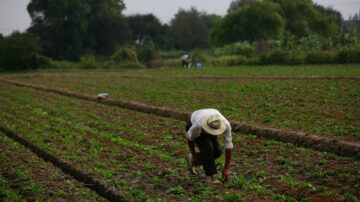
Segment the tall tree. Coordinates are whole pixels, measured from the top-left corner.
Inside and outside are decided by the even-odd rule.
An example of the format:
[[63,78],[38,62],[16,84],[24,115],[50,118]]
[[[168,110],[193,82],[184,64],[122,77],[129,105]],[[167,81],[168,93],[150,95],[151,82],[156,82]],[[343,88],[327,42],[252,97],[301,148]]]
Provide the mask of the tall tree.
[[222,19],[222,17],[218,15],[214,14],[210,14],[202,13],[201,17],[206,26],[209,32],[213,27],[214,27],[216,22]]
[[37,58],[41,53],[41,48],[38,41],[35,37],[28,33],[23,33],[13,32],[10,36],[0,39],[0,70],[12,71],[17,70],[21,70],[32,69],[37,67]]
[[132,33],[132,42],[141,45],[149,42],[154,43],[156,47],[163,47],[164,43],[165,43],[164,39],[166,32],[166,28],[163,26],[158,18],[152,14],[148,14],[142,15],[136,14],[138,15],[133,15],[128,17],[127,19]]
[[210,40],[212,44],[217,45],[222,45],[235,42],[242,41],[250,41],[252,42],[261,40],[265,40],[279,36],[282,32],[284,27],[284,21],[280,14],[281,8],[277,4],[267,1],[262,2],[254,2],[247,5],[235,11],[230,13],[217,23],[215,27],[212,31],[210,35]]
[[235,11],[246,5],[255,1],[256,0],[235,0],[231,2],[229,7],[228,9],[228,13],[233,12],[231,11]]
[[324,12],[318,11],[321,9],[315,9],[314,5],[312,0],[269,0],[280,5],[282,9],[282,16],[286,21],[286,25],[285,30],[288,34],[292,34],[299,37],[305,37],[313,34],[317,34],[321,36],[328,37],[335,36],[338,32],[337,19],[328,14],[330,12]]
[[29,30],[32,33],[40,38],[45,51],[45,54],[51,57],[59,59],[76,59],[76,57],[80,55],[83,50],[84,40],[88,26],[87,17],[91,10],[90,6],[82,0],[55,0],[51,1],[41,0],[32,0],[28,6],[28,10],[32,19],[32,25]]
[[56,59],[70,59],[75,60],[82,54],[89,52],[106,53],[111,52],[115,45],[121,42],[123,33],[127,31],[126,22],[122,18],[121,12],[124,8],[124,3],[120,0],[106,0],[102,1],[94,0],[31,0],[28,6],[28,11],[32,19],[32,25],[29,29],[29,31],[40,38],[45,54]]
[[171,25],[173,33],[174,41],[174,45],[176,49],[192,49],[197,47],[200,48],[208,46],[208,30],[206,25],[202,18],[202,14],[194,8],[189,9],[191,10],[186,10],[180,9],[173,20],[171,21]]
[[343,45],[353,45],[358,44],[358,43],[360,40],[360,10],[358,14],[357,13],[353,16],[350,16],[348,20],[344,22],[344,24],[342,34],[342,40],[341,40]]
[[125,6],[122,0],[87,0],[91,7],[91,11],[88,18],[89,25],[86,37],[86,42],[85,47],[87,47],[91,50],[98,54],[109,55],[113,53],[118,45],[128,43],[130,39],[131,35],[131,31],[128,25],[126,18],[121,14]]

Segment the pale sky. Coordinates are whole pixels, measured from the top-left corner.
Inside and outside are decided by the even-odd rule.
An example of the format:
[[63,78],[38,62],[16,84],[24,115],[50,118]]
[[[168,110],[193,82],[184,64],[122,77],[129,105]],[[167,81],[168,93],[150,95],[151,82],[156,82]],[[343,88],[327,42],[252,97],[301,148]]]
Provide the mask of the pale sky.
[[[163,23],[167,23],[172,19],[179,9],[179,8],[188,9],[193,6],[199,10],[224,16],[232,0],[124,0],[127,8],[123,13],[127,15],[136,14],[145,14],[152,13],[158,17]],[[30,16],[28,14],[26,8],[30,0],[0,0],[0,33],[7,35],[16,30],[20,31],[24,31],[30,26],[31,22]],[[314,2],[327,7],[331,7],[341,12],[344,18],[348,19],[349,15],[353,15],[360,11],[360,0],[313,0]]]

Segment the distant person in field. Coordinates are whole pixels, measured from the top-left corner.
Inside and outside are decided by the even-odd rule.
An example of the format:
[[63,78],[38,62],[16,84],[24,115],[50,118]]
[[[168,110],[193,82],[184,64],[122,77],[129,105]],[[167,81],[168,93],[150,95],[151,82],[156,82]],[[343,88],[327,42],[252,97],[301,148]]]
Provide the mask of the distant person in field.
[[181,57],[182,66],[186,68],[190,68],[191,66],[190,60],[190,56],[186,54]]
[[[195,167],[202,165],[206,175],[206,183],[211,183],[216,184],[221,183],[220,181],[215,179],[214,176],[217,172],[215,161],[223,153],[217,137],[223,135],[223,141],[225,149],[225,165],[222,173],[223,181],[227,181],[229,178],[230,168],[230,164],[233,146],[231,128],[229,121],[216,109],[200,109],[192,113],[191,118],[187,123],[186,128],[186,136],[188,140],[188,145],[191,152],[186,157],[189,171],[194,174],[196,174]],[[199,148],[200,152],[198,153],[195,152],[195,145]]]

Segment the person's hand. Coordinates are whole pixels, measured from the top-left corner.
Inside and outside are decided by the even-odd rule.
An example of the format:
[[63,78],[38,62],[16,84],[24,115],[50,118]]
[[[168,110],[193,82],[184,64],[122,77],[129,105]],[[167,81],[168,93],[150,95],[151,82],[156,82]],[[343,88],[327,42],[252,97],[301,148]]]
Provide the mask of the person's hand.
[[230,170],[226,168],[225,167],[222,173],[222,177],[224,182],[228,181],[230,173]]

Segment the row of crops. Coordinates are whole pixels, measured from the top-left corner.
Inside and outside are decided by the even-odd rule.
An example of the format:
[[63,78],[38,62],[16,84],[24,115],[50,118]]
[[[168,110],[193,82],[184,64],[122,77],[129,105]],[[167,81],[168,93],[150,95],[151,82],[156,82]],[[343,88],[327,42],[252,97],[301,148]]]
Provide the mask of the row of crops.
[[[184,157],[187,151],[184,133],[185,122],[104,105],[23,87],[18,87],[1,81],[0,90],[0,123],[45,151],[54,155],[90,176],[101,181],[120,192],[126,200],[150,200],[154,201],[169,200],[296,200],[357,200],[360,196],[359,190],[360,182],[360,162],[353,159],[339,156],[329,153],[319,152],[272,140],[265,140],[252,135],[244,135],[234,132],[234,158],[231,165],[231,181],[224,185],[216,186],[203,184],[203,175],[192,176],[187,172]],[[27,149],[10,139],[4,134],[0,134],[2,147],[0,155],[1,171],[0,185],[4,187],[0,197],[14,197],[30,200],[60,197],[58,199],[101,200],[93,190],[86,188],[91,186],[80,183],[51,164],[45,162]],[[100,87],[110,91],[113,96],[123,97],[122,92],[132,91],[135,97],[125,97],[150,102],[142,97],[138,97],[141,93],[135,79],[110,79],[92,78],[93,85],[85,79],[65,79],[52,79],[54,87],[61,87],[88,93],[100,91]],[[168,100],[181,91],[175,91],[169,94],[169,88],[164,87],[162,101],[157,105],[166,105],[172,102],[176,105],[176,100]],[[46,76],[30,80],[34,83],[48,84]],[[181,81],[163,80],[171,86],[181,85]],[[218,168],[222,167],[224,159],[219,159]],[[201,90],[205,84],[193,87]],[[145,86],[149,84],[146,79],[141,85]],[[190,88],[187,83],[179,88]],[[185,98],[196,100],[189,95]],[[57,176],[47,175],[42,173],[50,173]],[[155,80],[149,80],[153,83],[157,86]]]

